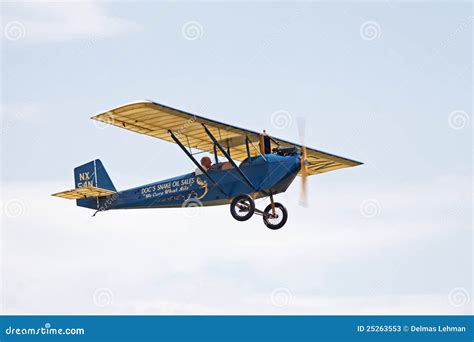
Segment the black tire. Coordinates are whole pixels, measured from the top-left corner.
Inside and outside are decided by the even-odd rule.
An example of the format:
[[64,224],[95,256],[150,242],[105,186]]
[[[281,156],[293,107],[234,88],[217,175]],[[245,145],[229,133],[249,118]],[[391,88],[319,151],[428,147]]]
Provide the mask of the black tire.
[[255,209],[255,203],[252,197],[246,194],[242,194],[235,197],[232,201],[230,206],[230,210],[232,215],[236,220],[241,221],[245,221],[251,218],[254,213]]
[[[288,213],[287,209],[280,203],[276,202],[274,203],[275,207],[275,211],[278,216],[277,218],[272,218],[264,216],[263,219],[264,223],[268,228],[273,230],[277,230],[281,228],[286,224],[288,217]],[[272,214],[272,205],[270,204],[265,208],[264,212],[269,215]],[[272,221],[275,220],[277,221]]]

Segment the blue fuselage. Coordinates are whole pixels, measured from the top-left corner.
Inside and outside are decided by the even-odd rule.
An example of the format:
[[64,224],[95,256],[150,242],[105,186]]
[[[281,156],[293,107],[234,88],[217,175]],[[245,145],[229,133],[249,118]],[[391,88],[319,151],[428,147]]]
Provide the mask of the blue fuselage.
[[300,157],[295,155],[283,156],[271,154],[255,157],[242,163],[239,168],[255,187],[255,189],[245,182],[237,170],[233,168],[227,170],[213,169],[208,170],[209,177],[218,183],[218,187],[204,174],[197,175],[193,172],[173,178],[122,191],[110,196],[99,198],[99,202],[95,199],[80,200],[77,205],[95,209],[99,206],[100,210],[146,208],[175,207],[181,207],[193,201],[205,206],[228,204],[232,198],[240,194],[253,194],[257,198],[270,194],[277,194],[285,191],[295,178],[300,169]]

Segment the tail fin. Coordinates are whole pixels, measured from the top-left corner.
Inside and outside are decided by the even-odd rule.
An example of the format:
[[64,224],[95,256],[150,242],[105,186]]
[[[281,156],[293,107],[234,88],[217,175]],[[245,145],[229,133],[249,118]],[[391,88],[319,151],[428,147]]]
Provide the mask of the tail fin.
[[80,166],[79,166],[74,169],[75,188],[79,188],[87,186],[91,186],[104,189],[110,190],[116,192],[116,190],[114,186],[101,161],[98,159]]
[[[90,162],[83,165],[79,166],[74,169],[75,187],[78,188],[84,187],[91,186],[116,192],[116,190],[113,184],[102,163],[99,159]],[[99,209],[99,197],[93,198],[76,199],[77,206],[84,207],[92,209]]]

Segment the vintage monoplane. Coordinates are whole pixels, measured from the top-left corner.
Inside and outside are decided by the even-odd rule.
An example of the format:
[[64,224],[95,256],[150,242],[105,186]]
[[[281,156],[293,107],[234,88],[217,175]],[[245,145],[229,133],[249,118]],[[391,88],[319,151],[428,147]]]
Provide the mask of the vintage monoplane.
[[[122,191],[117,191],[100,160],[91,161],[74,169],[75,189],[57,193],[52,196],[78,200],[76,205],[95,210],[94,216],[97,212],[116,209],[161,208],[226,205],[230,204],[231,215],[238,221],[246,221],[255,214],[263,217],[264,224],[271,229],[279,229],[286,223],[288,216],[287,209],[280,203],[274,201],[274,195],[286,191],[297,175],[302,177],[303,194],[302,199],[304,203],[306,196],[306,177],[342,168],[356,166],[362,163],[313,149],[277,138],[271,137],[264,132],[259,133],[219,122],[150,101],[141,101],[124,105],[96,115],[92,119],[143,134],[176,143],[197,167],[195,172]],[[213,156],[215,163],[204,165],[196,160],[195,155],[206,151]],[[270,204],[261,211],[254,206],[256,198],[270,198]],[[219,156],[226,158],[226,162],[219,161]],[[304,134],[301,128],[300,134],[303,141]]]

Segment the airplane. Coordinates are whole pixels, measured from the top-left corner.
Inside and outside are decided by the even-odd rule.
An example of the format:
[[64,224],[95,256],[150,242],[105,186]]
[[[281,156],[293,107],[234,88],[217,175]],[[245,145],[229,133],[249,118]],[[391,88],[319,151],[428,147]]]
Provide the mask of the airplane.
[[[120,191],[115,188],[101,161],[97,159],[74,169],[75,189],[52,194],[58,197],[76,200],[77,206],[95,210],[94,216],[99,212],[120,209],[197,207],[207,206],[230,205],[231,216],[239,221],[247,221],[254,215],[261,216],[265,225],[273,231],[282,228],[288,220],[288,210],[280,203],[274,201],[274,195],[285,192],[298,174],[302,179],[302,202],[306,203],[306,192],[307,176],[360,165],[360,162],[306,147],[302,141],[301,145],[270,136],[264,131],[259,133],[192,114],[147,100],[123,105],[92,117],[94,120],[177,144],[188,158],[197,166],[196,171],[172,178]],[[198,162],[195,156],[204,152],[214,156],[214,164],[205,166]],[[256,208],[255,200],[260,198],[269,198],[270,203],[262,210]],[[304,123],[300,131],[301,141],[304,137]],[[228,161],[220,161],[218,157],[223,157]]]

